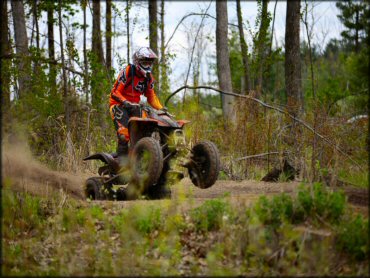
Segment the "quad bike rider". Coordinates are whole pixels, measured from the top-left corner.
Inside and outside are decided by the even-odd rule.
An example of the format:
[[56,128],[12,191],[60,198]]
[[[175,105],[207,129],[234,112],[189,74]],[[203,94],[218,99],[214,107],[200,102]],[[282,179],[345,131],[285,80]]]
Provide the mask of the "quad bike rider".
[[[171,193],[166,186],[170,172],[175,180],[184,177],[183,168],[187,168],[192,181],[197,187],[206,188],[212,186],[216,181],[219,170],[219,154],[216,146],[211,141],[204,141],[197,144],[189,152],[182,129],[188,121],[176,121],[172,115],[161,104],[154,91],[154,80],[151,70],[157,56],[149,47],[142,47],[133,54],[133,63],[126,66],[119,74],[110,95],[110,112],[117,134],[118,140],[116,154],[100,153],[88,156],[84,160],[98,159],[106,164],[98,169],[100,177],[87,179],[85,191],[87,197],[94,199],[119,199],[136,198],[144,193],[153,197],[162,197]],[[145,96],[151,107],[140,103],[141,95]],[[113,191],[113,184],[130,184],[125,188],[121,187]],[[170,159],[178,161],[172,164]]]

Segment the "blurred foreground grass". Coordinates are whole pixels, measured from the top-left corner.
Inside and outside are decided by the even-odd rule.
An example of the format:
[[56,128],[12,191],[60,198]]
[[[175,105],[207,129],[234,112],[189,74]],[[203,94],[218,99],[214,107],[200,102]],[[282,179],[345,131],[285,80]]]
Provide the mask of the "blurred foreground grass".
[[330,191],[318,183],[312,185],[302,185],[295,196],[283,194],[268,198],[263,196],[252,206],[231,203],[228,197],[207,200],[200,206],[186,210],[180,209],[180,203],[193,201],[181,196],[177,199],[152,202],[141,201],[126,207],[117,208],[113,202],[98,203],[77,201],[69,198],[62,192],[47,200],[21,192],[13,192],[7,184],[2,190],[3,235],[2,254],[2,274],[7,275],[49,275],[53,276],[102,275],[116,276],[159,275],[311,275],[368,275],[368,220],[352,211],[342,193]]

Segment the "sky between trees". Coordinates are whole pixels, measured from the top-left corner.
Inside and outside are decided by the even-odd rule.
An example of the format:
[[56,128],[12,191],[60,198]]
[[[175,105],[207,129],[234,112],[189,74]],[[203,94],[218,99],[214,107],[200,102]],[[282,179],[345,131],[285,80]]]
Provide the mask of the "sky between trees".
[[[172,71],[170,78],[171,91],[185,84],[185,77],[190,59],[189,54],[194,42],[195,35],[189,37],[188,33],[196,33],[202,20],[202,16],[190,16],[182,22],[169,45],[169,52],[176,55],[170,64]],[[326,43],[333,38],[340,38],[340,33],[344,28],[337,17],[338,11],[334,1],[312,2],[307,2],[309,14],[308,19],[309,28],[312,28],[312,43],[317,44],[324,50]],[[195,12],[200,13],[206,10],[209,5],[209,1],[165,1],[165,40],[167,41],[183,16]],[[217,79],[215,72],[210,70],[210,64],[215,62],[214,56],[216,52],[215,43],[215,30],[216,22],[214,18],[206,17],[203,24],[203,48],[201,68],[200,73],[203,84]],[[146,1],[138,1],[132,7],[130,13],[131,43],[131,49],[134,50],[141,46],[149,46],[148,29],[148,10]],[[118,55],[126,61],[126,33],[125,13],[126,1],[113,1],[121,15],[116,14],[113,10],[112,18],[113,22],[113,31],[121,33],[112,38],[113,42],[113,50],[117,50],[113,55],[113,67],[117,74],[123,66],[119,61]],[[247,43],[252,46],[251,32],[256,33],[259,27],[254,25],[258,14],[257,1],[242,1],[241,4]],[[274,31],[273,47],[284,47],[286,5],[286,1],[277,1]],[[41,45],[47,47],[47,23],[46,13],[43,13],[40,23],[40,33],[46,36],[41,36]],[[228,1],[228,22],[237,25],[236,5],[235,1]],[[71,34],[75,38],[76,44],[82,55],[82,30],[70,26]],[[65,20],[65,25],[70,25],[74,22],[83,23],[83,17],[81,9],[76,5],[77,13],[72,19]],[[91,42],[92,18],[92,4],[87,9],[87,19],[88,25],[87,40]],[[105,31],[105,5],[101,3],[101,30]],[[213,1],[207,13],[212,16],[216,17],[215,1]],[[307,41],[305,27],[301,21],[301,41]],[[276,1],[270,1],[268,5],[268,11],[273,15]],[[32,26],[32,20],[28,20],[27,24],[28,37],[31,38]],[[59,29],[54,29],[56,44],[59,45]],[[301,1],[301,9],[305,8],[306,2]],[[56,55],[59,55],[59,47],[56,47]],[[12,26],[12,19],[10,18],[9,26]],[[14,29],[9,28],[13,35]],[[105,37],[103,36],[103,48]]]

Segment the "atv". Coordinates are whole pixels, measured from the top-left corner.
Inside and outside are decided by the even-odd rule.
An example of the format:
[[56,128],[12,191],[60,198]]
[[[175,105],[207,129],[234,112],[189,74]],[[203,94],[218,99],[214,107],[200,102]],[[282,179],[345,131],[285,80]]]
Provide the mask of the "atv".
[[211,187],[216,181],[219,173],[220,166],[219,153],[215,144],[206,140],[197,143],[191,148],[187,145],[183,129],[189,121],[183,120],[176,120],[168,111],[156,110],[144,104],[138,104],[134,112],[134,116],[129,119],[128,126],[130,137],[128,156],[119,157],[114,153],[98,153],[88,156],[83,160],[100,160],[105,164],[98,169],[99,176],[87,179],[85,185],[85,196],[92,200],[122,200],[135,199],[143,195],[153,199],[162,198],[171,195],[168,186],[184,178],[187,171],[193,184],[198,187],[203,189]]

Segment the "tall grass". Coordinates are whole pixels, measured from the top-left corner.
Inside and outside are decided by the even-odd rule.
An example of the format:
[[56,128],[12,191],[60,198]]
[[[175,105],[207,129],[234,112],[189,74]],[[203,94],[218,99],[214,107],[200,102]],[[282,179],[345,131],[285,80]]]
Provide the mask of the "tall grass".
[[[221,113],[217,113],[212,110],[206,109],[197,103],[197,98],[189,100],[179,115],[191,120],[187,133],[191,142],[203,139],[214,141],[220,150],[224,173],[227,172],[229,177],[236,179],[258,179],[263,176],[274,167],[282,168],[285,159],[299,171],[299,180],[315,181],[323,180],[323,176],[330,174],[334,184],[340,176],[337,169],[350,169],[355,177],[347,180],[360,180],[356,184],[363,185],[363,170],[359,169],[348,157],[358,162],[362,169],[366,169],[366,142],[367,126],[360,123],[348,124],[344,118],[329,116],[329,112],[322,108],[315,110],[317,122],[314,130],[329,140],[331,144],[326,143],[317,136],[315,146],[313,150],[313,133],[296,122],[296,130],[294,135],[292,128],[294,122],[289,118],[276,111],[262,107],[250,100],[238,99],[235,107],[237,119],[233,122],[225,122]],[[314,113],[309,110],[299,117],[313,128]],[[237,159],[243,157],[264,153],[272,153],[274,154],[248,159]],[[341,148],[347,155],[340,154],[334,147]],[[316,165],[320,165],[320,169],[317,169]]]

